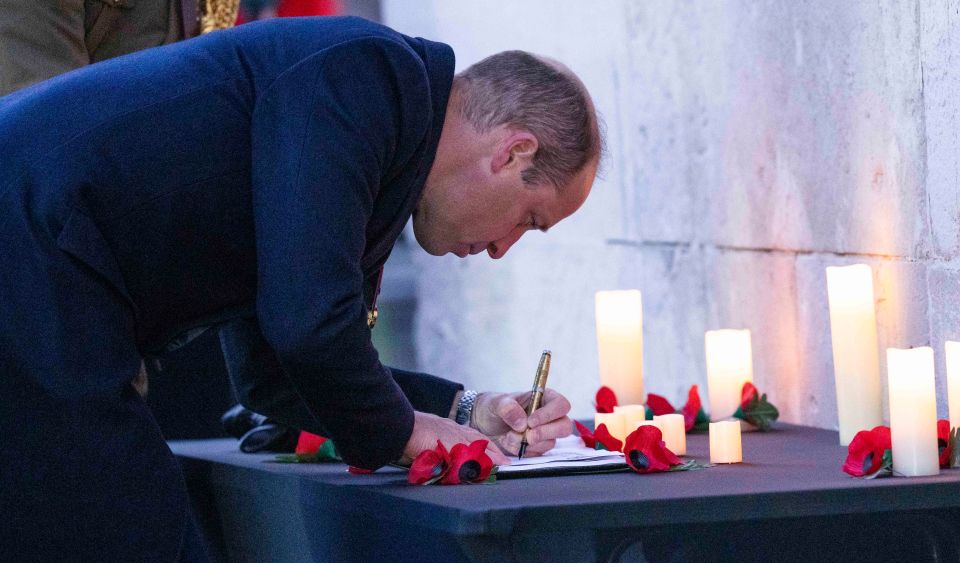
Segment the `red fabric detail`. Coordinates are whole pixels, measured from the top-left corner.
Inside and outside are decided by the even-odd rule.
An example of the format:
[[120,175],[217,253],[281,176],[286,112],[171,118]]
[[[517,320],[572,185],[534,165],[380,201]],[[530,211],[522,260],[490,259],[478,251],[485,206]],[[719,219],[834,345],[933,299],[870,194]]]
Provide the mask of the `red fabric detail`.
[[317,453],[320,448],[327,440],[327,438],[307,432],[301,431],[299,435],[297,444],[295,448],[295,454],[311,455]]
[[585,426],[578,421],[574,421],[580,436],[583,440],[586,447],[591,448],[595,448],[596,440],[593,433]]
[[657,394],[649,393],[647,399],[647,405],[652,411],[654,415],[658,415],[671,414],[677,411],[667,399]]
[[[848,455],[843,466],[843,471],[853,476],[860,477],[873,474],[880,469],[885,451],[891,448],[890,428],[883,426],[879,426],[871,430],[863,430],[858,432],[848,446]],[[865,470],[864,465],[869,457],[870,464]]]
[[753,398],[758,397],[759,393],[756,387],[750,382],[745,382],[742,388],[740,407],[744,414],[746,414],[746,410]]
[[701,400],[698,391],[698,386],[694,384],[691,387],[688,393],[688,398],[687,402],[681,410],[684,417],[686,431],[689,432],[694,426],[696,422],[696,419],[702,407]]
[[411,465],[408,474],[408,483],[420,485],[437,477],[444,476],[449,469],[450,465],[450,457],[444,445],[438,439],[437,448],[424,450],[418,454]]
[[488,444],[488,440],[477,440],[468,445],[460,443],[454,445],[450,452],[450,463],[449,470],[440,481],[441,484],[482,483],[489,477],[493,466],[492,460],[485,452]]
[[672,466],[680,464],[681,460],[667,448],[662,438],[662,433],[658,427],[650,425],[644,425],[639,427],[627,437],[624,452],[627,463],[635,471],[642,474],[669,470]]
[[939,463],[941,468],[948,468],[950,465],[950,460],[952,452],[950,441],[950,421],[941,419],[937,421],[937,434],[939,453]]
[[601,413],[612,413],[614,409],[618,404],[617,398],[614,391],[608,387],[604,386],[601,386],[596,393],[595,400],[596,412]]
[[339,0],[280,0],[277,5],[276,12],[276,16],[281,17],[315,16],[332,15],[337,15],[343,13],[343,8]]
[[357,467],[350,465],[352,466],[348,466],[348,472],[352,474],[362,475],[371,474],[376,470],[371,470]]
[[611,435],[605,424],[600,424],[600,426],[595,429],[594,436],[595,440],[604,446],[609,451],[623,451],[623,443],[619,440]]

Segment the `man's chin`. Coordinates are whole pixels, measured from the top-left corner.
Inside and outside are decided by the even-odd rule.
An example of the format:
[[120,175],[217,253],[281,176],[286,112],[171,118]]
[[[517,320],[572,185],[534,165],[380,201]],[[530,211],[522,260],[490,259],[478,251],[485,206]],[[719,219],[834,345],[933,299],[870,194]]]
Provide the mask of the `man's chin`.
[[414,237],[420,247],[429,254],[435,256],[441,256],[447,253],[447,251],[440,248],[424,233],[422,233],[417,220],[419,218],[414,214],[413,229]]

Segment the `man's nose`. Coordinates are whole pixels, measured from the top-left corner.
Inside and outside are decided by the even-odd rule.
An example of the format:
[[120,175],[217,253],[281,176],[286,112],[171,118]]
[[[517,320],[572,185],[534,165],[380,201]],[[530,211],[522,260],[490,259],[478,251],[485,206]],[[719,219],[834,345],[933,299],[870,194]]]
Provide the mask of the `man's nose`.
[[498,259],[504,256],[509,249],[519,240],[524,233],[526,229],[519,227],[517,227],[506,236],[490,243],[487,248],[488,254],[492,259]]

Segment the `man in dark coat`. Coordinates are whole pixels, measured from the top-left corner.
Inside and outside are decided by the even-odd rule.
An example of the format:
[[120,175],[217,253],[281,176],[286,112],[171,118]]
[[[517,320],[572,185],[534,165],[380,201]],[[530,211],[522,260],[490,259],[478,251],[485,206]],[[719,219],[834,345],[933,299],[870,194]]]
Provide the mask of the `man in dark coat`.
[[501,53],[454,77],[452,49],[354,18],[308,18],[254,24],[86,67],[0,98],[0,379],[0,502],[5,516],[0,539],[6,554],[41,559],[173,559],[197,556],[182,476],[142,400],[129,384],[142,359],[201,327],[218,326],[232,377],[247,407],[333,439],[346,463],[369,469],[412,457],[440,439],[449,445],[489,436],[493,461],[504,464],[525,431],[532,453],[544,452],[571,430],[566,398],[551,392],[536,415],[526,417],[519,394],[473,394],[441,378],[392,370],[379,363],[367,321],[381,267],[411,213],[417,240],[429,253],[501,257],[527,229],[545,229],[574,212],[586,199],[599,161],[600,137],[589,96],[574,75],[557,63],[520,52]]

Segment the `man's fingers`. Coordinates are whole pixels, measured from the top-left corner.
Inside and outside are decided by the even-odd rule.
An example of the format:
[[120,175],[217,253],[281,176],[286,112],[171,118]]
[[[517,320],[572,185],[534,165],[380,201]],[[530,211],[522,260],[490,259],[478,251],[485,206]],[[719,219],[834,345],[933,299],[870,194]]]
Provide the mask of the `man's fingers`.
[[569,436],[572,432],[573,428],[573,422],[567,417],[563,417],[532,429],[527,432],[527,440],[532,445],[547,441],[554,441],[558,438]]
[[513,432],[511,431],[499,437],[496,441],[501,451],[506,454],[511,456],[515,456],[518,454],[520,445],[523,437],[523,433]]
[[495,444],[491,442],[486,449],[486,454],[490,457],[493,464],[498,465],[510,465],[510,460],[504,454],[500,452]]
[[530,428],[535,428],[551,421],[565,417],[570,410],[571,406],[568,400],[558,392],[551,389],[546,389],[543,396],[543,400],[540,408],[531,415],[527,421]]
[[555,440],[547,440],[549,441],[540,442],[534,445],[530,445],[527,449],[525,455],[533,456],[537,456],[542,455],[550,450],[555,446],[556,442]]
[[516,399],[509,395],[503,395],[499,400],[496,409],[497,415],[511,428],[517,432],[522,432],[527,429],[528,423],[526,413]]

